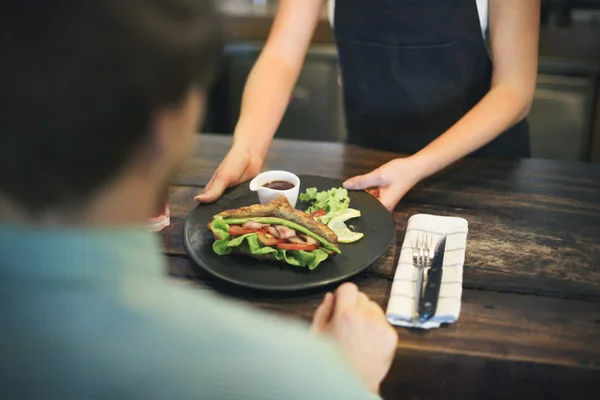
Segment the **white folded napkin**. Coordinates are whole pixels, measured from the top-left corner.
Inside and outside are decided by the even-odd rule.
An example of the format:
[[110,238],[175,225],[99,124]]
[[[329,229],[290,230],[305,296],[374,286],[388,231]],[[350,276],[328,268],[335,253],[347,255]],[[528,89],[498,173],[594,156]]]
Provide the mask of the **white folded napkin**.
[[[386,315],[389,322],[393,325],[425,329],[436,328],[445,323],[453,323],[458,319],[461,307],[462,283],[468,226],[467,220],[460,218],[417,214],[410,217],[407,226],[406,232],[393,282]],[[445,234],[447,237],[443,263],[443,269],[442,282],[436,311],[434,316],[423,323],[413,323],[416,298],[416,284],[418,271],[413,262],[413,256],[412,245],[417,241],[417,235],[432,234],[435,247]],[[427,268],[424,272],[424,288],[427,280]]]

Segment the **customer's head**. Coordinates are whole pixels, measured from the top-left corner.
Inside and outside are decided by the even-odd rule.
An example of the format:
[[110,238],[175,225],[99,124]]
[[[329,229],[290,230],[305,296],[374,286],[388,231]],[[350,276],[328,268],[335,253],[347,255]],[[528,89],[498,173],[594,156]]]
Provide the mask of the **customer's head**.
[[0,97],[0,198],[5,210],[18,211],[32,220],[88,212],[100,198],[119,198],[117,187],[127,184],[141,196],[155,196],[192,148],[193,135],[198,127],[205,90],[210,83],[219,54],[219,24],[211,0],[73,0],[57,1],[36,0],[24,2],[14,1],[3,5],[0,15]]

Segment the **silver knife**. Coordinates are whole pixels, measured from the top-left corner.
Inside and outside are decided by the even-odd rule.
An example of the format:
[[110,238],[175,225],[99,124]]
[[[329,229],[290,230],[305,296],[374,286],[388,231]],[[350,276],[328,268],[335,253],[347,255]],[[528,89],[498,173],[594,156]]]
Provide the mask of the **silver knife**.
[[423,295],[420,299],[419,308],[419,318],[422,323],[434,316],[436,311],[439,297],[440,289],[442,281],[444,256],[446,244],[446,236],[444,236],[437,246],[431,265],[427,273],[427,282],[425,286]]

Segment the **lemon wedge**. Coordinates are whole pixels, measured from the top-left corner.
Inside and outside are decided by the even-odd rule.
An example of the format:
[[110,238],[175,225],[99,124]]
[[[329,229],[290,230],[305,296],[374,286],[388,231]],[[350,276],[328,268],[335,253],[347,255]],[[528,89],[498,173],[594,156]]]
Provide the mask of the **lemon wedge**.
[[349,229],[345,223],[347,220],[360,217],[361,214],[359,210],[352,209],[348,209],[340,214],[335,216],[328,224],[328,227],[337,235],[339,243],[352,243],[357,241],[364,237],[364,234],[359,232],[354,232]]
[[339,221],[344,222],[350,219],[357,218],[361,217],[361,212],[358,210],[349,208],[344,211],[338,214],[333,216],[333,217],[329,223],[333,223],[335,221]]

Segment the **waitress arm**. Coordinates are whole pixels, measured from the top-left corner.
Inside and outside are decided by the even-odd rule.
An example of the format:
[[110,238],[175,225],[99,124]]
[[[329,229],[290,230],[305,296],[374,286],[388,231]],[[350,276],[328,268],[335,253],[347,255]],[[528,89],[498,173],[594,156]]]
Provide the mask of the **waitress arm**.
[[314,30],[319,18],[325,0],[281,0],[278,5],[278,10],[267,41],[247,80],[242,98],[241,111],[234,133],[232,147],[213,175],[202,193],[194,198],[201,203],[210,203],[215,201],[221,196],[225,189],[255,176],[260,172],[271,141],[280,123],[289,102],[292,89],[299,75]]
[[311,39],[326,0],[280,0],[277,13],[266,43],[247,80],[242,99],[240,116],[234,132],[234,146],[253,150],[260,159],[265,157],[272,139],[288,106],[291,93],[300,73]]
[[489,0],[490,35],[493,69],[491,88],[487,94],[461,119],[443,134],[409,159],[413,169],[418,175],[416,180],[422,179],[438,171],[487,144],[502,133],[527,116],[531,107],[536,83],[538,56],[540,0]]

